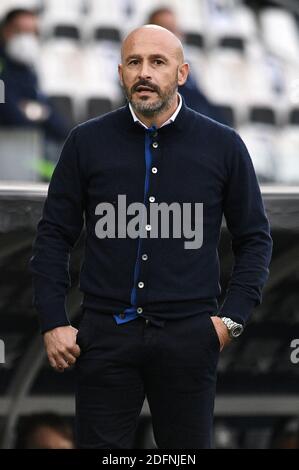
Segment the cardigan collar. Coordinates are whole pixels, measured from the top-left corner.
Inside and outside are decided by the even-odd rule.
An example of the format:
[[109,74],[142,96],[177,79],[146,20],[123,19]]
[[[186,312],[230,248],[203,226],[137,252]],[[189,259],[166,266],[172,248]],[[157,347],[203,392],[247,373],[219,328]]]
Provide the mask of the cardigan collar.
[[[157,129],[159,133],[160,132],[166,133],[172,130],[183,131],[190,127],[190,122],[189,118],[195,113],[191,109],[186,106],[185,102],[184,97],[181,96],[182,100],[182,105],[180,110],[174,122],[171,123],[166,126],[161,127]],[[117,120],[119,125],[122,130],[134,132],[139,133],[143,133],[147,131],[147,129],[141,125],[138,121],[134,122],[128,103],[127,105],[118,109],[116,112],[119,119]]]

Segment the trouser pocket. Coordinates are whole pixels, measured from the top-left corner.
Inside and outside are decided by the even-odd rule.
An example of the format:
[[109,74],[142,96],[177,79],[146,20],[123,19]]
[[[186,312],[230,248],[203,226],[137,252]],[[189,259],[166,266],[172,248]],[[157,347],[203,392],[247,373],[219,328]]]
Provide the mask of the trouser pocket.
[[81,353],[86,351],[90,346],[92,341],[92,332],[91,315],[87,312],[89,311],[83,311],[83,316],[80,322],[76,339],[76,342],[79,346],[81,350]]
[[213,338],[214,343],[216,347],[220,350],[220,342],[219,337],[217,333],[216,329],[210,315],[208,313],[207,317],[209,325],[209,330],[210,328],[211,335]]

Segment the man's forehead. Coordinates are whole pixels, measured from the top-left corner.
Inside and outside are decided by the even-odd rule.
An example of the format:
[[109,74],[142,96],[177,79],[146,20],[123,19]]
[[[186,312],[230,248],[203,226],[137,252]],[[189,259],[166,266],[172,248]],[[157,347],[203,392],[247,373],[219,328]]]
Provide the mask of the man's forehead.
[[32,28],[36,28],[38,24],[38,20],[36,16],[35,15],[27,14],[24,14],[17,16],[12,23],[13,26],[16,27]]
[[168,57],[177,57],[178,51],[178,47],[173,44],[168,44],[162,41],[158,38],[145,38],[131,37],[133,38],[128,38],[128,40],[124,42],[122,51],[124,59],[131,55],[146,56],[155,56],[162,55]]

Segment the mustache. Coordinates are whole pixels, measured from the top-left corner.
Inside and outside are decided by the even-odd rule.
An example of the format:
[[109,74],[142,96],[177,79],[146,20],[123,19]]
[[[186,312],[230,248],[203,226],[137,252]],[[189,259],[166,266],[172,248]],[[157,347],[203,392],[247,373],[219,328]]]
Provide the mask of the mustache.
[[137,91],[137,89],[139,86],[143,86],[147,87],[156,92],[159,93],[160,90],[159,87],[151,83],[150,81],[146,80],[142,79],[144,80],[140,80],[135,84],[134,84],[131,90],[133,92]]

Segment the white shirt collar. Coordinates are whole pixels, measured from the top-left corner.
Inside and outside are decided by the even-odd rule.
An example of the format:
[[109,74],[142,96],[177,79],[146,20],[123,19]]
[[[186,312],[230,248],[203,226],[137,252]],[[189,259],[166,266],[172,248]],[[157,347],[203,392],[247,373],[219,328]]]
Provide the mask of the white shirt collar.
[[[181,109],[182,105],[182,99],[180,94],[178,93],[179,98],[179,102],[178,106],[172,116],[164,123],[160,126],[160,128],[174,122],[178,114]],[[149,128],[136,116],[136,115],[131,105],[131,103],[129,103],[129,108],[131,112],[134,122],[138,122],[144,127],[147,129]]]

